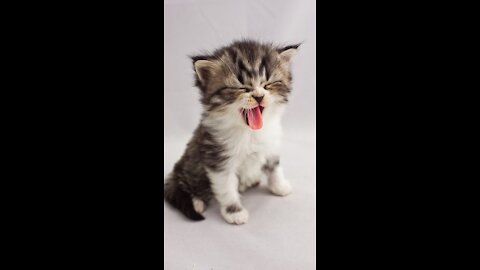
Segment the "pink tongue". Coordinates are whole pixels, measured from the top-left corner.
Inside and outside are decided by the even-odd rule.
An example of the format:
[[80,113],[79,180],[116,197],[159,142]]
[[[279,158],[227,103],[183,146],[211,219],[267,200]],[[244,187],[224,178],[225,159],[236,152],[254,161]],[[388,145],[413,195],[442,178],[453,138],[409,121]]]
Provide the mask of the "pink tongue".
[[257,106],[256,108],[248,110],[247,114],[248,118],[249,125],[253,130],[261,129],[263,125],[261,110],[260,111],[260,106]]

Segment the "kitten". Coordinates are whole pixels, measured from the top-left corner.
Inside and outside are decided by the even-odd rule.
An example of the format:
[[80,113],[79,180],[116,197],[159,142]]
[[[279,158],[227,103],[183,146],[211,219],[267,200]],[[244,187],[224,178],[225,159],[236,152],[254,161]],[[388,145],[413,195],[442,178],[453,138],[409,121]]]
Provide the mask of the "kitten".
[[275,195],[286,196],[291,192],[291,185],[285,178],[279,163],[279,151],[281,131],[280,119],[291,91],[292,78],[290,68],[290,61],[300,45],[280,47],[248,40],[234,42],[229,46],[218,49],[213,54],[192,57],[197,87],[201,90],[201,102],[203,106],[201,121],[183,156],[175,165],[173,171],[167,178],[164,194],[166,201],[177,208],[192,220],[204,220],[202,215],[210,199],[215,198],[220,203],[222,216],[229,224],[245,224],[249,217],[248,211],[242,206],[239,192],[243,192],[252,187],[258,186],[262,177],[267,177],[269,190]]

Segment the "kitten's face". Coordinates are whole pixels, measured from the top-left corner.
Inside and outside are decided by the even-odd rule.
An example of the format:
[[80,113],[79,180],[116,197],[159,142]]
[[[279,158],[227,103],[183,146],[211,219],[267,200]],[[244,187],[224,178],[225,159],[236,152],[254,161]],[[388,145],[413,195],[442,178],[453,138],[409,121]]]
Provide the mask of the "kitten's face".
[[218,113],[231,114],[248,127],[255,130],[263,128],[263,112],[271,107],[287,102],[291,87],[292,80],[290,70],[290,59],[295,53],[298,46],[291,46],[284,48],[276,48],[270,45],[261,44],[250,41],[235,42],[230,46],[217,50],[213,55],[193,57],[197,81],[197,85],[202,91],[202,101],[207,112],[213,114]]

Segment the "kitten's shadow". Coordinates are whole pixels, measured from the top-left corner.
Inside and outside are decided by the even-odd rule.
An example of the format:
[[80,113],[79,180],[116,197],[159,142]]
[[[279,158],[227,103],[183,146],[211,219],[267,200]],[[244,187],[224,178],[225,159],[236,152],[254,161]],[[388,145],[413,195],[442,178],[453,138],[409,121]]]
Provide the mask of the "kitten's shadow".
[[258,194],[263,195],[268,194],[266,195],[271,195],[271,193],[267,186],[265,185],[259,185],[259,186],[251,188],[246,191],[240,194],[243,194],[241,195],[252,194]]
[[[268,201],[271,197],[275,197],[269,190],[267,184],[250,188],[241,194],[242,196],[242,201],[247,205],[252,206],[247,208],[251,208],[250,211],[255,211],[254,207],[251,204],[252,201],[256,201],[257,208],[261,207],[262,203],[258,204],[258,200],[264,201]],[[207,221],[213,222],[217,222],[223,224],[224,222],[223,218],[219,215],[220,207],[218,202],[214,198],[209,203],[206,210],[202,215],[206,217]],[[179,218],[185,221],[190,221],[193,223],[197,223],[190,220],[183,215],[179,212],[172,206],[164,200],[164,203],[170,211],[175,212]]]
[[[262,198],[266,196],[268,196],[266,198],[273,195],[270,191],[266,185],[258,185],[260,186],[250,188],[244,192],[240,193],[242,198],[242,201],[248,201],[253,198],[251,197],[258,198]],[[208,206],[209,210],[214,208],[219,210],[220,208],[218,203],[219,202],[214,199],[212,199]]]

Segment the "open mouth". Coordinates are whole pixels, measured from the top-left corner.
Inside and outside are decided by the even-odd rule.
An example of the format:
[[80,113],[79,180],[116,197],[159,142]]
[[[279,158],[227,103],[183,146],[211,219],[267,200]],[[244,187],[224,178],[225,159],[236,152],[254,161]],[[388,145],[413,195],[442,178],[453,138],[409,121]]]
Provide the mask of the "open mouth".
[[259,106],[250,109],[242,108],[240,111],[247,125],[254,130],[262,129],[263,123],[262,115],[264,108],[265,107]]

